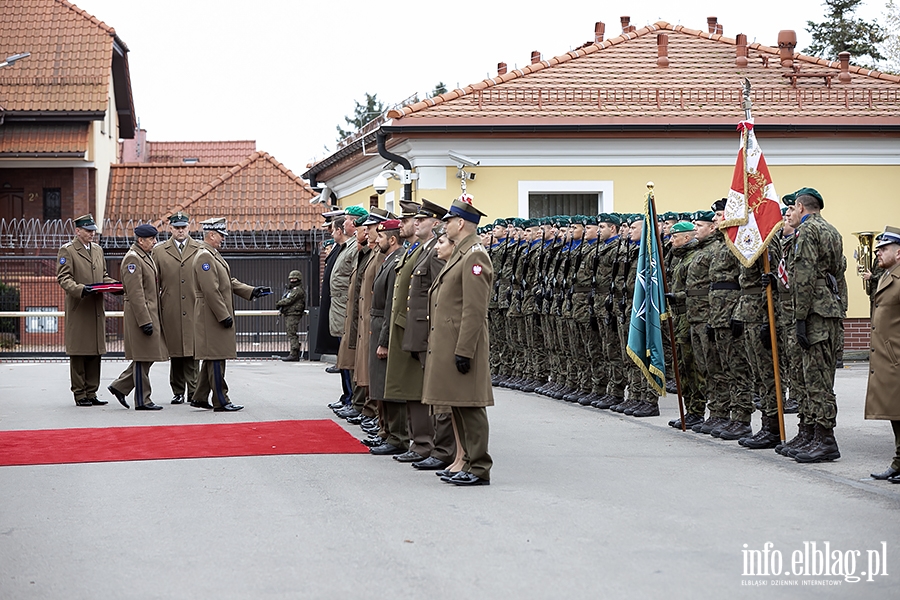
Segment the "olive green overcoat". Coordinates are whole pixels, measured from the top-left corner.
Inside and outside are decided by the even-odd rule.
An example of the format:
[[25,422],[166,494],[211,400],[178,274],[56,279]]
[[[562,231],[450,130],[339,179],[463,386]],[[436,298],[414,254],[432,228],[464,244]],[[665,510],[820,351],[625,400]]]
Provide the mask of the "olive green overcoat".
[[194,282],[193,257],[201,247],[201,243],[188,236],[183,250],[180,254],[173,238],[155,246],[151,253],[159,271],[161,313],[169,357],[193,357],[194,337]]
[[900,420],[900,341],[900,265],[896,265],[884,273],[878,281],[876,289],[872,296],[873,309],[871,339],[871,349],[869,357],[869,372],[865,409],[865,419]]
[[[133,244],[123,258],[121,266],[121,277],[124,290],[124,317],[123,321],[125,358],[137,362],[155,362],[168,360],[159,299],[158,270],[151,256],[142,250],[137,244]],[[148,323],[152,324],[152,334],[147,336],[140,327]]]
[[407,320],[409,295],[412,272],[423,248],[421,242],[416,247],[405,250],[397,265],[391,304],[390,327],[386,377],[385,384],[385,398],[394,401],[420,401],[424,374],[421,362],[408,352],[404,352],[402,348]]
[[230,316],[234,320],[233,293],[249,300],[254,288],[232,277],[227,263],[218,251],[207,243],[203,242],[199,251],[194,255],[193,268],[195,278],[194,331],[194,358],[200,360],[223,360],[236,358],[236,322],[228,329],[221,322]]
[[95,283],[111,283],[115,281],[108,275],[103,251],[99,245],[92,243],[87,248],[76,238],[60,248],[57,258],[57,276],[58,282],[65,292],[65,319],[63,324],[65,341],[66,354],[94,356],[105,354],[105,317],[103,293],[95,293],[82,297],[83,286]]

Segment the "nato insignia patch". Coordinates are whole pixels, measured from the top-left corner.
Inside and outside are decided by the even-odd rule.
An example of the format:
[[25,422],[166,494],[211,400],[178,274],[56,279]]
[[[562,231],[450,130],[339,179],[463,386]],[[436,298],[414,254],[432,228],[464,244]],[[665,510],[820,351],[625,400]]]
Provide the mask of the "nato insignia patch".
[[66,263],[66,258],[64,257],[60,257],[59,262],[62,266],[63,265]]
[[129,273],[135,273],[136,267],[136,265],[132,263],[133,264],[128,264],[127,267],[126,267]]
[[208,263],[203,263],[201,266],[201,267],[204,271],[208,271],[210,268],[210,264]]
[[480,276],[482,272],[483,268],[480,264],[476,264],[472,266],[472,273],[477,276]]

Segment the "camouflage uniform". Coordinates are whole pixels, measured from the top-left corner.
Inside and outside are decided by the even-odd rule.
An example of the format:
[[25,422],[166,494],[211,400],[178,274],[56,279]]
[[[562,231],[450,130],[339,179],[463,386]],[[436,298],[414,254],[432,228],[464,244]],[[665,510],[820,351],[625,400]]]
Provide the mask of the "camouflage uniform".
[[687,313],[687,289],[688,272],[692,262],[700,249],[700,244],[694,239],[683,246],[671,249],[671,275],[669,287],[673,298],[670,308],[673,320],[677,350],[680,382],[686,413],[702,418],[705,412],[706,403],[704,393],[706,381],[697,363],[692,345],[691,325]]
[[626,239],[622,250],[620,270],[616,287],[616,314],[618,321],[618,329],[619,339],[628,389],[628,401],[614,407],[616,411],[631,414],[638,405],[647,397],[647,383],[641,370],[627,354],[627,344],[636,277],[636,268],[640,247],[639,243]]
[[605,369],[606,389],[600,391],[607,396],[594,405],[599,408],[608,408],[624,400],[626,381],[623,351],[619,337],[620,324],[616,310],[616,295],[614,286],[622,266],[619,260],[620,251],[622,247],[622,239],[617,235],[597,244],[596,287],[598,292],[595,296],[595,311],[601,330],[600,336],[602,352],[600,361]]
[[555,316],[552,309],[552,281],[555,275],[555,268],[560,247],[555,238],[545,241],[542,247],[536,275],[539,280],[539,286],[535,293],[535,302],[546,353],[548,359],[545,364],[545,375],[548,382],[535,391],[549,396],[552,389],[560,386],[560,360],[557,348],[555,329]]
[[526,338],[524,316],[521,310],[524,291],[522,284],[522,279],[526,247],[524,240],[516,242],[510,266],[506,271],[509,277],[508,300],[508,307],[506,313],[506,333],[507,339],[506,348],[510,355],[511,381],[519,383],[523,382],[523,378],[526,368]]
[[[710,416],[725,417],[722,398],[724,390],[716,387],[716,383],[721,384],[721,363],[713,341],[708,334],[709,327],[709,267],[712,257],[718,247],[719,241],[713,234],[703,239],[696,241],[690,261],[686,265],[684,298],[685,302],[685,312],[690,328],[690,337],[694,360],[699,379],[703,384],[701,391],[704,401],[710,405]],[[689,412],[702,416],[704,407],[696,406]],[[716,415],[711,414],[713,409],[720,410]],[[714,402],[712,398],[718,398],[718,403]],[[676,299],[681,296],[678,292]]]
[[292,281],[285,285],[285,291],[281,299],[276,302],[276,306],[284,318],[285,329],[290,342],[290,358],[299,357],[300,347],[298,330],[300,322],[305,313],[306,305],[306,294],[299,271],[292,271],[289,277]]
[[605,375],[602,371],[599,336],[596,327],[596,320],[592,318],[593,309],[591,295],[594,278],[595,259],[598,246],[596,239],[589,241],[583,241],[577,249],[571,270],[569,294],[570,299],[568,303],[571,307],[569,323],[569,333],[574,352],[578,395],[577,401],[586,400],[581,404],[587,404],[599,398],[597,391],[606,385]]
[[509,307],[507,299],[507,292],[510,284],[508,276],[504,278],[504,270],[510,253],[509,249],[510,245],[507,237],[496,242],[491,248],[490,257],[495,267],[496,277],[494,283],[493,293],[489,303],[491,352],[491,372],[501,377],[508,377],[510,365],[506,362],[509,358],[506,346],[506,313]]
[[531,392],[547,381],[547,373],[546,365],[547,357],[540,322],[540,317],[537,311],[536,294],[538,287],[539,274],[537,266],[540,261],[542,248],[540,239],[532,242],[527,250],[522,271],[523,292],[521,303],[521,311],[524,317],[525,331],[526,367],[526,384],[521,387],[522,391]]

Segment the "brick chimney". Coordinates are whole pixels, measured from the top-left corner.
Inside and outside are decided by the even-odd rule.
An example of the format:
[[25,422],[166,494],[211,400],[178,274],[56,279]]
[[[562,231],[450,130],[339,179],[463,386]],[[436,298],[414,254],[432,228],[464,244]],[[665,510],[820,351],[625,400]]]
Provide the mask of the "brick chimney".
[[602,22],[595,22],[594,38],[594,42],[598,44],[604,40],[605,30],[605,24]]
[[840,74],[838,80],[841,83],[849,83],[851,80],[851,76],[849,72],[849,63],[851,56],[850,52],[843,52],[839,53],[840,67]]
[[708,31],[711,35],[717,33],[717,16],[711,16],[707,18],[708,27]]
[[789,68],[793,67],[793,56],[794,50],[797,44],[797,39],[796,32],[792,30],[781,30],[778,35],[778,46],[780,50],[780,58],[782,67]]
[[149,161],[149,154],[147,146],[147,130],[138,128],[133,139],[123,139],[121,161],[124,163],[145,163]]
[[531,52],[531,64],[535,64],[540,62],[541,60],[541,52],[536,50]]
[[620,19],[622,27],[622,32],[627,33],[632,32],[636,30],[635,26],[630,25],[630,16],[621,16]]
[[716,33],[720,35],[723,35],[724,31],[723,26],[722,24],[717,24],[716,29]]
[[747,38],[746,34],[738,34],[736,37],[736,56],[735,63],[737,67],[744,68],[748,66],[748,57]]
[[497,68],[498,76],[503,75],[507,73],[507,64],[504,62],[499,62],[497,66]]
[[664,33],[660,33],[657,37],[658,54],[657,65],[660,67],[669,67],[668,50],[668,35]]

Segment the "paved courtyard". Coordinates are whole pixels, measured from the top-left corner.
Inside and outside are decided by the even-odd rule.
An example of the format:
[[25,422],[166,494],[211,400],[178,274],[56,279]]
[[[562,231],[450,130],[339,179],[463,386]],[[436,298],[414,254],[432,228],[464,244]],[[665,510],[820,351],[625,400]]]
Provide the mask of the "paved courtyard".
[[[888,422],[863,420],[866,365],[860,362],[838,372],[838,439],[843,457],[831,464],[799,465],[770,451],[748,451],[734,443],[674,430],[665,424],[678,413],[675,397],[661,399],[661,417],[637,419],[507,390],[495,390],[496,406],[489,409],[494,468],[490,487],[458,488],[385,457],[362,455],[297,455],[13,467],[0,467],[0,597],[4,599],[195,598],[694,598],[703,595],[756,598],[802,597],[895,598],[900,572],[900,486],[868,479],[868,473],[888,466],[894,442]],[[125,411],[104,391],[107,407],[77,408],[69,396],[67,363],[0,363],[0,430],[335,418],[324,405],[338,397],[339,379],[323,372],[324,363],[230,362],[227,369],[232,400],[247,407],[237,414],[214,413],[168,404],[167,364],[156,364],[151,372],[155,400],[166,408],[158,413]],[[102,391],[127,363],[104,360]],[[763,575],[761,560],[781,576]],[[796,417],[788,415],[789,438],[795,432]],[[341,423],[353,436],[362,437],[360,429]],[[830,576],[817,564],[827,555]]]

